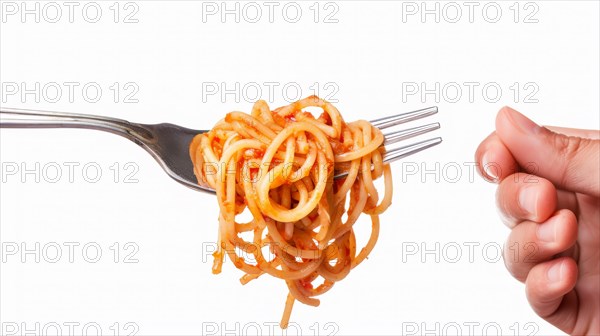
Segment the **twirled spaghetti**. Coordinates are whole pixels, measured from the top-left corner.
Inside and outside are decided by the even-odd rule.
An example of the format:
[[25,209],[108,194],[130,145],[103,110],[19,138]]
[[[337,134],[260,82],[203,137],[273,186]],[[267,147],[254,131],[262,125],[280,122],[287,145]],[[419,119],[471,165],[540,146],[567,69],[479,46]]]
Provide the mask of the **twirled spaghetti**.
[[[379,215],[391,204],[392,186],[390,166],[382,161],[384,138],[380,130],[363,120],[346,123],[334,105],[315,96],[312,96],[272,111],[263,100],[255,103],[251,113],[230,112],[208,132],[196,136],[190,146],[190,154],[199,183],[215,188],[220,209],[219,222],[218,249],[214,254],[213,274],[219,273],[226,254],[237,268],[246,273],[241,279],[242,285],[265,274],[285,280],[289,291],[281,323],[282,328],[287,327],[293,305],[296,300],[317,307],[320,301],[314,297],[326,292],[366,258],[374,247],[379,233]],[[365,246],[358,253],[353,226],[363,212],[371,218],[371,234]],[[385,192],[381,201],[373,181],[384,175]],[[240,224],[235,218],[247,209],[254,219]],[[310,107],[322,109],[323,113],[317,118],[305,110]],[[334,179],[334,173],[347,172],[346,177]],[[254,238],[244,240],[243,234]],[[253,257],[245,259],[242,254]]]

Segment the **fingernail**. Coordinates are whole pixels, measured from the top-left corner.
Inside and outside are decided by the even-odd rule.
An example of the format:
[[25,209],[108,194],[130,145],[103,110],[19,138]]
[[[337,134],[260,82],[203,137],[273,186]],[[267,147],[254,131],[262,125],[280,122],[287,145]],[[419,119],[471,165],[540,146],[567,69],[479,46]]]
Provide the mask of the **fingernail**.
[[554,283],[559,282],[561,281],[564,268],[564,262],[561,261],[561,262],[550,267],[547,272],[547,278],[550,282]]
[[546,222],[542,224],[538,225],[537,232],[537,236],[540,241],[545,242],[554,242],[556,239],[556,229],[555,218],[552,218]]
[[499,180],[498,179],[498,175],[496,171],[497,166],[498,165],[494,163],[490,163],[489,156],[488,152],[484,153],[481,160],[482,162],[482,166],[484,173],[490,177],[495,181]]
[[527,212],[537,218],[537,200],[538,194],[535,187],[526,187],[521,190],[519,196],[519,203],[521,208]]
[[531,120],[515,110],[509,107],[505,107],[506,114],[513,125],[514,126],[519,129],[523,132],[528,133],[537,133],[541,127],[535,123]]

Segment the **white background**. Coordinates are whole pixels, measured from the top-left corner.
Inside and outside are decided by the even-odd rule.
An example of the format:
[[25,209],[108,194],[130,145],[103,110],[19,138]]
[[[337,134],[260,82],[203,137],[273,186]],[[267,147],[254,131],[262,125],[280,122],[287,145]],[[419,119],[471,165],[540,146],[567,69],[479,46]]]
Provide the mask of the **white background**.
[[[295,24],[293,7],[282,15],[282,4],[275,8],[271,23],[265,3],[257,2],[264,13],[256,24],[254,8],[247,7],[236,23],[235,15],[209,15],[212,4],[190,1],[141,1],[113,6],[113,1],[96,3],[103,11],[94,24],[94,3],[83,16],[84,2],[77,3],[71,21],[66,4],[57,1],[63,16],[55,23],[56,12],[44,2],[27,2],[28,9],[40,4],[40,22],[32,15],[11,14],[13,7],[2,0],[0,67],[3,106],[98,114],[146,123],[169,122],[199,129],[210,128],[224,113],[234,110],[250,111],[255,92],[240,89],[260,85],[263,97],[279,107],[295,96],[293,88],[285,95],[281,87],[301,87],[303,97],[316,92],[336,102],[346,120],[368,119],[437,104],[441,112],[430,121],[439,121],[444,144],[394,165],[395,191],[392,207],[382,216],[381,236],[370,258],[324,296],[318,309],[296,303],[289,333],[329,335],[447,333],[496,334],[495,326],[505,335],[561,334],[533,313],[525,299],[524,286],[510,276],[496,255],[508,232],[496,216],[493,186],[472,173],[473,155],[478,143],[493,130],[496,111],[509,104],[542,124],[597,129],[599,122],[599,6],[597,1],[557,1],[480,3],[469,18],[469,3],[427,2],[429,10],[439,5],[439,23],[433,13],[421,18],[420,3],[350,1],[319,5],[318,23],[312,1],[295,3],[303,12]],[[55,322],[66,336],[70,322],[78,335],[86,324],[96,323],[107,336],[137,330],[137,335],[195,335],[208,332],[271,333],[270,324],[280,321],[285,299],[285,283],[266,276],[243,287],[237,280],[242,274],[227,261],[220,276],[211,275],[212,260],[205,246],[215,241],[217,230],[217,206],[212,196],[198,193],[174,183],[140,147],[114,135],[83,130],[0,130],[2,174],[0,212],[2,245],[0,318],[4,328],[48,328]],[[39,92],[39,103],[34,94],[11,93],[15,84],[30,89],[56,82],[63,89],[60,100],[53,91]],[[213,82],[231,89],[240,84],[239,97],[206,94]],[[100,260],[94,264],[82,257],[82,247],[89,242],[102,249]],[[98,102],[90,103],[80,90],[88,82],[103,89]],[[415,83],[431,90],[439,83],[438,95],[409,94]],[[95,177],[95,170],[81,171],[85,164],[99,166],[102,175],[96,184],[85,180]],[[54,264],[45,260],[56,255],[55,243],[61,246],[62,258]],[[40,262],[21,248],[33,249],[40,243]],[[72,103],[65,82],[76,82]],[[69,263],[67,243],[75,243],[73,261]],[[123,98],[137,87],[133,102],[125,103]],[[272,97],[264,83],[277,82]],[[68,162],[77,163],[70,183]],[[13,255],[3,250],[16,244],[20,249]],[[33,169],[39,163],[38,173],[25,174],[21,168]],[[124,183],[127,174],[135,170],[132,183]],[[114,82],[119,82],[119,98],[115,101]],[[8,166],[20,168],[14,175],[7,175]],[[60,179],[55,184],[56,166],[62,167]],[[465,82],[475,82],[471,96]],[[418,166],[414,176],[402,172]],[[137,263],[123,262],[130,253]],[[368,228],[366,217],[357,225]],[[496,100],[494,87],[502,90]],[[418,247],[412,255],[406,249]]]

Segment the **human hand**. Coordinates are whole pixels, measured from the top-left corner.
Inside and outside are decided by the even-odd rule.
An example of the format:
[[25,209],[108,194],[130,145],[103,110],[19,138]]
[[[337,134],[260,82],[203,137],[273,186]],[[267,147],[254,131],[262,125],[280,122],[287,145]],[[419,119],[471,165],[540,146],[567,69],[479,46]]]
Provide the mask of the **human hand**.
[[552,127],[541,127],[511,108],[505,107],[499,111],[496,120],[496,130],[479,145],[475,155],[481,175],[486,179],[499,184],[497,191],[497,205],[502,215],[503,222],[511,229],[503,254],[506,267],[513,276],[526,284],[526,293],[529,303],[537,314],[566,333],[577,335],[600,335],[600,131],[583,130]]

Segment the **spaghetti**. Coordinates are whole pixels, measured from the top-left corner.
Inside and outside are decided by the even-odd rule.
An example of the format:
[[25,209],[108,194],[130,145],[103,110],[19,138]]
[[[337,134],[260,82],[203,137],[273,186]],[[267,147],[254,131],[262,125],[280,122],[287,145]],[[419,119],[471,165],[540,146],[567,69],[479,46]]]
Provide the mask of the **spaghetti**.
[[[245,273],[240,280],[243,285],[264,274],[285,280],[289,292],[280,326],[286,329],[295,300],[314,307],[321,303],[316,297],[330,290],[334,283],[343,279],[370,254],[377,240],[379,232],[379,215],[391,204],[392,192],[391,169],[382,159],[384,138],[380,130],[363,120],[346,123],[334,105],[315,96],[312,96],[272,111],[262,99],[254,104],[251,114],[230,112],[208,132],[195,136],[190,146],[190,154],[199,184],[215,188],[220,210],[219,221],[218,248],[214,255],[213,273],[220,273],[225,256],[229,257],[236,267]],[[353,226],[362,213],[369,215],[371,220],[371,234],[365,246],[358,252]],[[374,180],[384,175],[385,192],[381,201]],[[246,210],[251,213],[253,219],[242,224],[235,219]],[[317,119],[307,109],[321,109],[322,113]],[[334,173],[347,172],[346,177],[333,179]]]

